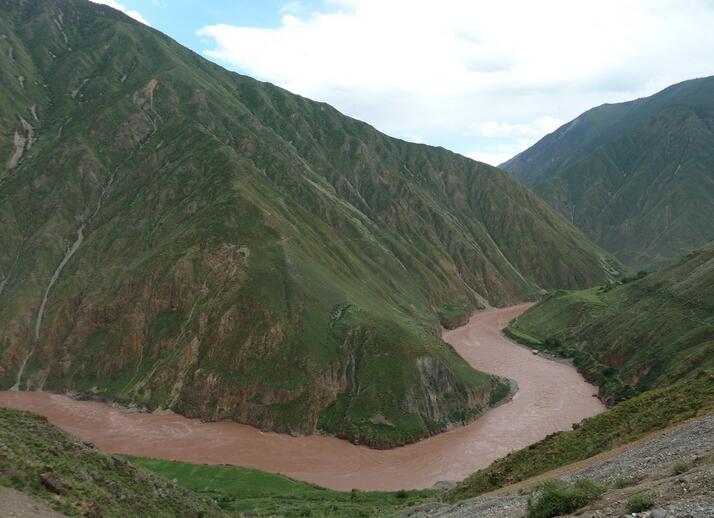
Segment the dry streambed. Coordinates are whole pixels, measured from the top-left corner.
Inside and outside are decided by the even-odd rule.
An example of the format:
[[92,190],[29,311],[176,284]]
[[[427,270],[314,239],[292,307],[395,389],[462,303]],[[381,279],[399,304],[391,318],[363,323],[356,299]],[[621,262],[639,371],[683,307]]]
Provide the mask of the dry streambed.
[[230,464],[277,472],[334,489],[390,490],[431,487],[439,481],[460,479],[511,451],[531,444],[558,430],[569,429],[572,424],[605,410],[595,395],[597,389],[587,383],[572,367],[537,356],[504,338],[500,332],[507,323],[527,309],[528,304],[479,312],[473,316],[467,325],[444,334],[444,338],[475,368],[515,380],[519,388],[512,401],[489,411],[473,423],[411,445],[390,450],[374,450],[329,437],[316,436],[298,437],[262,432],[252,427],[230,422],[206,423],[176,415],[163,415],[123,412],[103,403],[73,400],[69,397],[40,392],[0,392],[0,405],[32,411],[45,416],[53,423],[106,451],[203,464]]

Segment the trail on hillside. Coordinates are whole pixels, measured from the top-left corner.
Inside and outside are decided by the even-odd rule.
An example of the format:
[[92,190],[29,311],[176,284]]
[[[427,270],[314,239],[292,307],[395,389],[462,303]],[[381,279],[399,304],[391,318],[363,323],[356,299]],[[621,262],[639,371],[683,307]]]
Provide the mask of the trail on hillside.
[[59,278],[63,270],[78,250],[84,240],[84,230],[89,223],[98,213],[101,209],[108,191],[113,185],[116,173],[116,169],[103,188],[97,200],[96,206],[89,218],[81,217],[82,222],[76,233],[76,238],[69,247],[53,273],[43,293],[43,297],[37,312],[35,323],[33,344],[24,359],[18,371],[16,382],[9,390],[12,391],[19,391],[23,375],[29,360],[35,352],[40,335],[41,328],[51,290]]
[[62,271],[81,245],[84,239],[84,229],[87,223],[83,223],[79,228],[77,232],[77,238],[70,246],[53,273],[43,293],[43,297],[40,305],[38,309],[35,324],[33,345],[23,361],[18,372],[15,384],[9,390],[16,391],[20,390],[21,380],[29,360],[34,353],[39,339],[40,331],[49,295],[52,288],[61,275]]

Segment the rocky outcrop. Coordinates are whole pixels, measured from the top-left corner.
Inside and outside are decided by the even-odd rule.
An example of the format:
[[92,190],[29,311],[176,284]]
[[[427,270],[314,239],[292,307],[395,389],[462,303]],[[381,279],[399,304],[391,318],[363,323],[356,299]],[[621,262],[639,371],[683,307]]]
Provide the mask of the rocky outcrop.
[[[441,359],[430,356],[422,356],[415,359],[420,378],[420,382],[408,394],[404,402],[405,408],[414,413],[425,416],[435,423],[450,425],[463,424],[468,414],[476,414],[487,407],[490,394],[475,390],[470,390],[459,385],[453,374]],[[466,398],[466,405],[460,404],[462,398]]]

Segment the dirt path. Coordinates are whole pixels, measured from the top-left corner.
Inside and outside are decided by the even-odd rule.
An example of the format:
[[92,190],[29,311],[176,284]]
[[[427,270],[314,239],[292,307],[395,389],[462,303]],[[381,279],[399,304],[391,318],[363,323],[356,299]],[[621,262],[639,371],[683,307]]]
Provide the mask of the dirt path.
[[292,477],[335,489],[389,490],[432,487],[438,481],[460,479],[511,451],[531,444],[558,430],[569,429],[572,424],[604,410],[602,404],[593,395],[597,392],[570,366],[540,357],[504,338],[500,330],[512,319],[527,309],[527,304],[476,313],[465,327],[444,333],[444,337],[473,367],[516,380],[520,388],[512,401],[490,411],[470,425],[458,428],[412,445],[386,451],[373,450],[330,437],[313,436],[297,437],[262,432],[249,426],[229,422],[205,423],[175,415],[157,415],[142,413],[126,413],[97,402],[76,401],[68,397],[39,392],[0,392],[0,405],[29,410],[45,416],[53,423],[107,451],[205,464],[231,464],[287,474]]
[[57,512],[50,508],[45,502],[26,494],[11,488],[0,487],[0,517],[5,518],[66,518],[66,515]]

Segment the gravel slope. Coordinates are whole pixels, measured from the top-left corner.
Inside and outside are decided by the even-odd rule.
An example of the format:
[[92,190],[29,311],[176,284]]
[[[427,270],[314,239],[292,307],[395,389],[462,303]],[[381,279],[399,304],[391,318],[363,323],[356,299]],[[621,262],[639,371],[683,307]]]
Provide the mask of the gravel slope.
[[[613,488],[616,479],[621,478],[626,481],[626,487],[619,489],[611,489],[598,500],[578,512],[578,516],[592,517],[633,516],[658,518],[669,517],[681,517],[704,518],[714,517],[714,414],[684,424],[667,432],[639,442],[632,448],[559,478],[569,482],[579,479],[587,479]],[[406,515],[414,517],[471,517],[518,518],[525,516],[528,497],[528,490],[515,488],[512,494],[488,495],[481,496],[453,505],[440,503],[414,508]],[[636,515],[627,512],[627,500],[636,493],[647,493],[653,498],[655,505],[651,510]],[[672,465],[677,462],[686,462],[690,468],[687,472],[677,475],[672,475]]]

